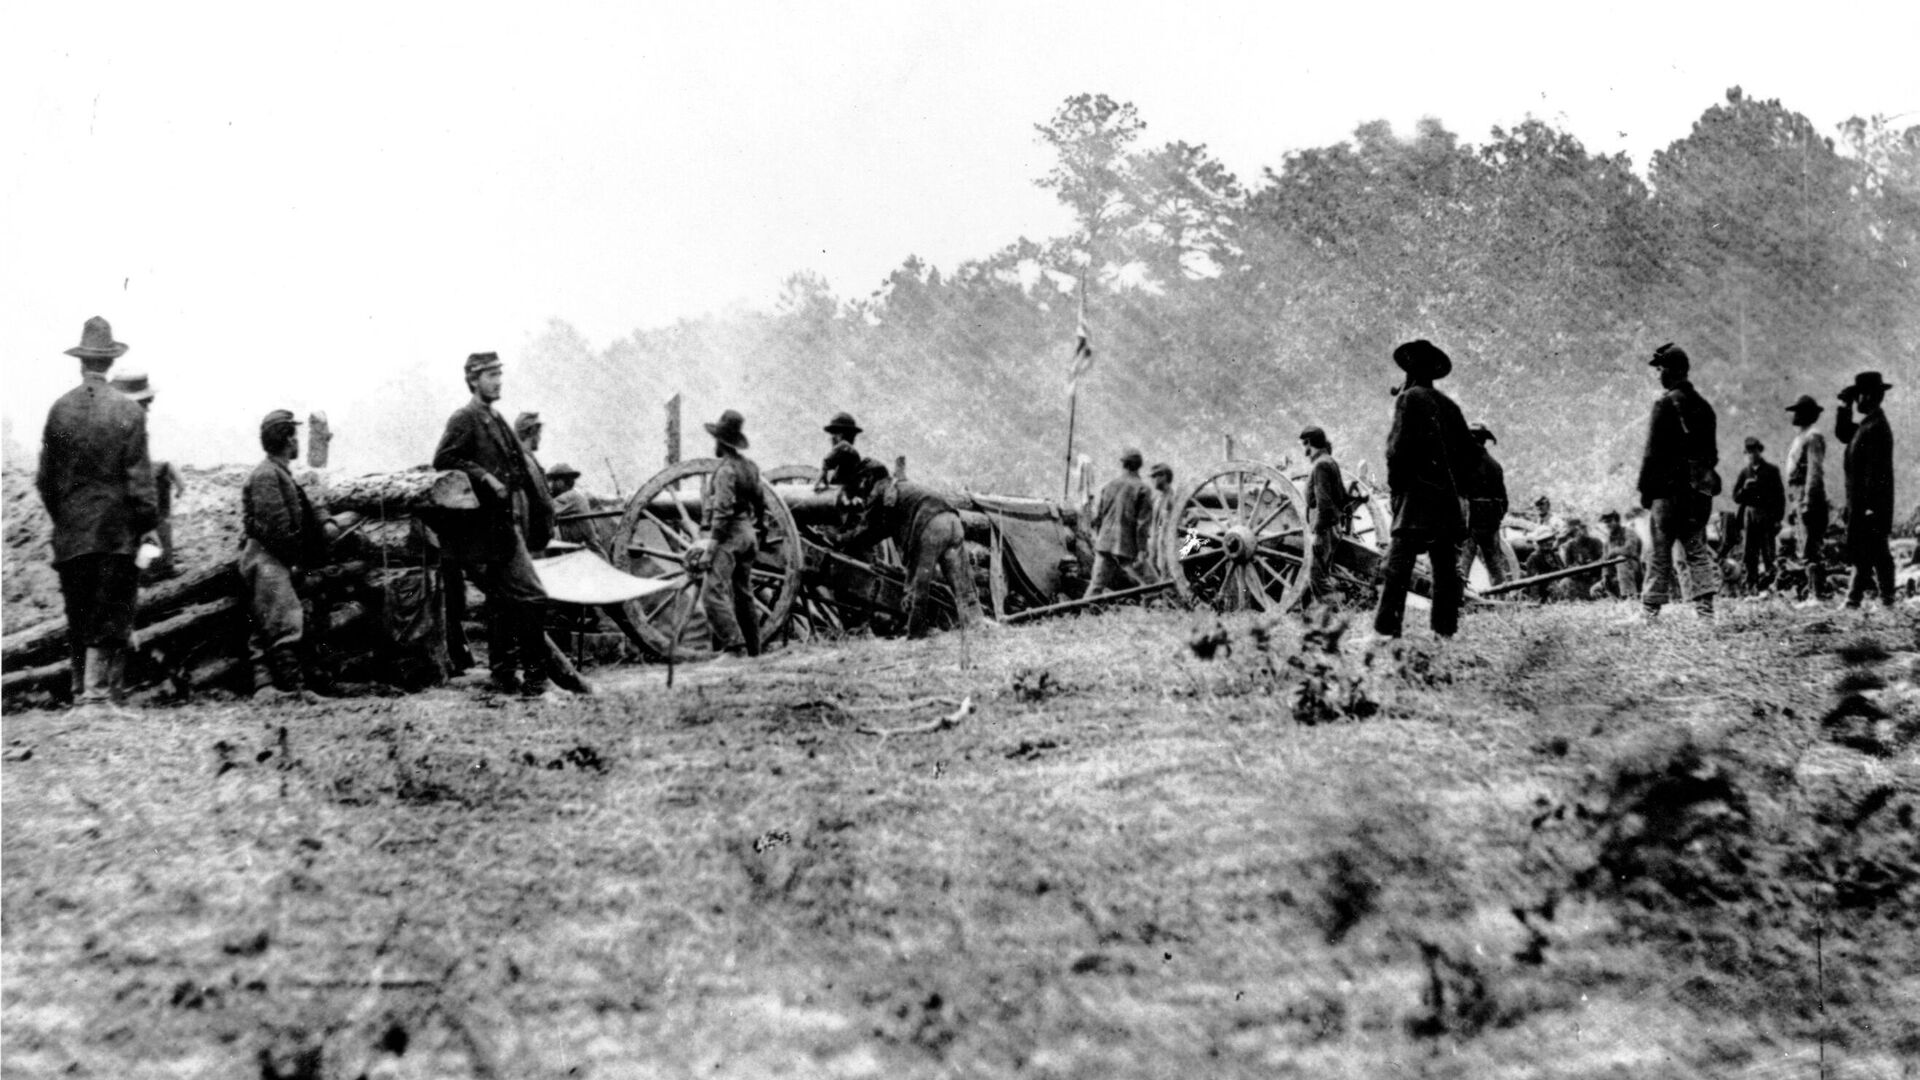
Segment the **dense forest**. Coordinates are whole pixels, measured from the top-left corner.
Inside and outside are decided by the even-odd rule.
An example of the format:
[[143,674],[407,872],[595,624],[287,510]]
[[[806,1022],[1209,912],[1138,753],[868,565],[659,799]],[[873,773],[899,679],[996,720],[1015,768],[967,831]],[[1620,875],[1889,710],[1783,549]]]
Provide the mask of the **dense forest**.
[[910,256],[869,295],[843,299],[810,273],[792,275],[774,312],[736,310],[642,331],[600,349],[559,321],[536,339],[520,369],[559,400],[534,404],[568,421],[549,441],[597,480],[616,468],[630,487],[661,462],[661,402],[685,394],[689,455],[706,452],[697,422],[730,405],[746,412],[762,464],[819,460],[819,423],[842,408],[858,414],[875,454],[907,456],[918,475],[987,491],[1057,495],[1063,485],[1068,373],[1083,286],[1095,363],[1078,384],[1078,446],[1105,473],[1124,444],[1186,472],[1220,459],[1228,436],[1242,455],[1275,462],[1296,451],[1301,426],[1323,425],[1348,463],[1378,458],[1390,412],[1393,344],[1426,336],[1453,355],[1457,372],[1442,387],[1496,431],[1516,504],[1543,492],[1584,511],[1627,505],[1655,379],[1645,360],[1659,343],[1677,341],[1694,356],[1696,383],[1718,410],[1729,486],[1744,435],[1759,435],[1777,461],[1791,435],[1782,406],[1804,392],[1828,403],[1857,369],[1880,369],[1897,385],[1888,406],[1898,436],[1901,513],[1912,512],[1920,482],[1920,128],[1856,119],[1827,134],[1779,102],[1731,90],[1640,172],[1625,155],[1593,155],[1572,135],[1532,118],[1472,145],[1432,119],[1407,136],[1373,121],[1337,145],[1294,151],[1252,180],[1233,175],[1201,145],[1152,142],[1136,109],[1098,94],[1072,97],[1035,130],[1055,162],[1036,182],[1057,194],[1079,225],[1073,236],[1021,240],[945,271]]

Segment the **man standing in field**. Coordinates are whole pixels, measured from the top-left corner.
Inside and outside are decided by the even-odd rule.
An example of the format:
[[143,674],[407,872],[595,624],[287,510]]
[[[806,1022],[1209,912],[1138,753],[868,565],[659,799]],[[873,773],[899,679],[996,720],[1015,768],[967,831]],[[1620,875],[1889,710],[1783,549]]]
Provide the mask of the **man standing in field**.
[[936,575],[943,577],[953,595],[956,611],[963,629],[980,627],[985,621],[965,547],[964,530],[960,516],[936,491],[918,484],[892,478],[885,464],[866,458],[861,465],[857,490],[865,506],[858,526],[845,545],[850,552],[859,553],[892,538],[908,571],[907,632],[910,639],[926,636],[932,614],[931,588]]
[[1810,396],[1803,395],[1786,408],[1797,430],[1787,453],[1786,463],[1787,521],[1795,528],[1801,557],[1806,569],[1808,596],[1804,603],[1816,605],[1826,597],[1822,560],[1830,511],[1825,482],[1825,437],[1813,427],[1824,408]]
[[1590,595],[1596,600],[1611,594],[1620,599],[1632,600],[1639,596],[1641,587],[1642,544],[1636,531],[1623,525],[1619,511],[1608,509],[1598,519],[1602,527],[1602,558],[1624,557],[1626,561],[1612,567],[1604,578],[1593,586]]
[[1649,365],[1657,369],[1663,392],[1653,405],[1638,483],[1641,505],[1649,511],[1652,549],[1642,599],[1644,620],[1656,619],[1678,587],[1673,547],[1678,543],[1684,550],[1692,600],[1701,619],[1711,621],[1721,581],[1715,558],[1706,541],[1706,525],[1721,484],[1717,470],[1717,415],[1690,383],[1690,358],[1681,347],[1668,343],[1655,351]]
[[[1836,437],[1846,444],[1843,465],[1846,495],[1846,549],[1852,572],[1845,608],[1859,609],[1866,591],[1871,587],[1889,609],[1896,601],[1890,540],[1894,502],[1893,435],[1881,404],[1890,386],[1876,370],[1858,374],[1842,396],[1843,406],[1836,414]],[[1861,417],[1856,424],[1851,413],[1857,409]]]
[[756,529],[766,514],[759,470],[743,453],[750,445],[744,431],[744,416],[735,410],[725,410],[718,421],[703,424],[715,441],[715,454],[720,460],[703,495],[703,537],[688,551],[688,570],[706,574],[704,608],[715,652],[727,657],[758,656],[762,652],[751,575],[759,551]]
[[1428,554],[1433,576],[1431,624],[1436,635],[1449,639],[1457,632],[1463,587],[1458,571],[1459,546],[1468,534],[1466,501],[1477,493],[1472,486],[1471,467],[1478,453],[1458,405],[1432,385],[1451,373],[1451,358],[1431,342],[1421,339],[1399,345],[1391,356],[1406,375],[1395,401],[1393,421],[1385,450],[1392,512],[1391,537],[1374,629],[1376,635],[1397,639],[1402,633],[1405,605],[1418,555]]
[[1310,530],[1307,602],[1336,610],[1341,606],[1339,590],[1333,579],[1332,568],[1347,510],[1347,493],[1340,467],[1333,457],[1330,440],[1321,427],[1309,426],[1301,431],[1300,440],[1311,464],[1306,493],[1307,524]]
[[1479,450],[1471,469],[1475,475],[1475,494],[1469,498],[1469,539],[1462,549],[1459,562],[1459,574],[1462,581],[1467,581],[1476,555],[1487,570],[1490,583],[1498,586],[1510,577],[1500,535],[1509,507],[1503,468],[1487,447],[1499,441],[1486,424],[1477,422],[1468,427]]
[[1742,564],[1749,593],[1756,593],[1771,583],[1776,575],[1775,557],[1780,523],[1785,511],[1786,496],[1779,469],[1763,458],[1764,446],[1758,438],[1748,436],[1743,444],[1749,461],[1736,479],[1733,495],[1736,505],[1741,506]]
[[[544,479],[530,473],[530,459],[517,436],[494,406],[503,388],[503,365],[495,352],[470,354],[464,372],[472,398],[449,418],[433,459],[433,468],[466,472],[481,505],[478,511],[449,516],[440,532],[448,553],[473,574],[488,601],[488,653],[492,690],[544,697],[553,674],[542,620],[546,596],[533,568],[527,546],[528,536],[547,534],[553,509]],[[586,691],[584,682],[568,687]]]
[[303,653],[310,656],[318,639],[309,640],[309,629],[318,632],[327,624],[328,612],[316,609],[310,628],[297,585],[301,573],[324,562],[327,548],[323,520],[291,472],[291,463],[299,459],[298,424],[290,410],[269,411],[260,423],[260,442],[267,456],[255,467],[242,490],[243,534],[239,568],[250,602],[256,678],[264,667],[269,686],[256,691],[256,699],[265,696],[309,702],[317,700],[307,688]]
[[1085,598],[1140,584],[1136,560],[1150,545],[1149,531],[1152,515],[1150,490],[1138,474],[1144,458],[1138,449],[1128,448],[1120,457],[1123,474],[1103,487],[1090,525],[1095,541],[1095,558]]
[[[158,519],[155,531],[161,551],[161,555],[139,573],[140,584],[146,585],[176,576],[175,551],[170,520],[172,497],[185,491],[184,484],[176,467],[168,461],[152,461]],[[129,369],[116,365],[111,382],[113,388],[130,398],[150,414],[155,392],[145,371]]]
[[137,587],[136,550],[141,543],[158,539],[153,533],[158,521],[155,486],[148,451],[145,410],[109,385],[105,372],[129,346],[115,341],[107,320],[94,316],[85,323],[81,343],[65,353],[80,360],[83,383],[54,402],[45,425],[35,484],[53,524],[51,546],[68,622],[73,696],[79,705],[92,711],[128,716],[117,707],[135,611]]
[[1149,471],[1152,490],[1151,509],[1145,561],[1151,580],[1156,582],[1170,579],[1173,568],[1166,563],[1161,543],[1166,521],[1172,510],[1173,494],[1171,488],[1174,473],[1168,463],[1155,463]]

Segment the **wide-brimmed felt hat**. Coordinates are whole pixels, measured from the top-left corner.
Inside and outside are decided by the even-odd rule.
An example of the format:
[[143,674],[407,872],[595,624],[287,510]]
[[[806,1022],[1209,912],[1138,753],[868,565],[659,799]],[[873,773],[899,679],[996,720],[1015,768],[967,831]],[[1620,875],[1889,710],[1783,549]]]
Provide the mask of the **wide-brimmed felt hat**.
[[1488,426],[1482,422],[1475,422],[1469,425],[1469,432],[1478,440],[1484,443],[1489,442],[1497,444],[1498,439]]
[[502,368],[503,364],[496,352],[477,352],[469,355],[465,363],[465,374],[470,378],[489,370],[497,370]]
[[294,413],[285,409],[276,409],[267,413],[262,419],[260,425],[260,431],[262,435],[266,435],[273,429],[279,427],[292,427],[297,428],[302,422],[296,419]]
[[1416,377],[1436,380],[1446,377],[1452,371],[1452,361],[1444,351],[1426,339],[1418,339],[1400,345],[1393,350],[1392,359],[1401,369]]
[[844,433],[857,436],[863,431],[851,413],[841,412],[834,415],[822,430],[828,433]]
[[1893,384],[1886,382],[1879,371],[1865,371],[1856,374],[1851,389],[1855,395],[1863,393],[1874,392],[1882,393],[1891,388]]
[[1684,349],[1673,343],[1666,343],[1656,349],[1649,362],[1649,366],[1660,368],[1671,368],[1682,374],[1690,372],[1690,358]]
[[1747,436],[1744,441],[1744,451],[1750,453],[1764,452],[1764,446],[1759,438],[1751,436]]
[[1535,499],[1532,505],[1536,506],[1551,506],[1551,500],[1549,496],[1542,494]]
[[724,411],[717,422],[707,422],[703,424],[705,430],[719,442],[736,450],[745,450],[749,448],[749,442],[743,431],[744,423],[744,416],[737,411],[729,409]]
[[80,344],[65,351],[66,355],[82,359],[111,359],[122,356],[130,346],[114,340],[110,325],[104,317],[94,316],[85,321]]
[[1797,414],[1809,413],[1817,416],[1824,411],[1824,406],[1809,395],[1803,394],[1793,403],[1785,407],[1785,411]]
[[546,470],[546,474],[549,479],[566,478],[576,478],[582,475],[580,471],[563,462],[555,464]]
[[117,391],[137,402],[144,402],[152,399],[155,395],[148,376],[144,370],[131,368],[123,369],[116,367],[109,384]]

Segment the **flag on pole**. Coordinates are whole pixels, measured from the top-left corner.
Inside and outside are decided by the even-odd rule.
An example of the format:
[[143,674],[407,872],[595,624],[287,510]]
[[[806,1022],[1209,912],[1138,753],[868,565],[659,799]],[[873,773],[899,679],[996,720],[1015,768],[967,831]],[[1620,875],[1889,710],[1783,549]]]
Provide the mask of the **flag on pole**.
[[1076,386],[1079,379],[1091,369],[1094,356],[1083,309],[1078,322],[1076,333],[1076,343],[1072,355],[1067,383],[1070,390]]

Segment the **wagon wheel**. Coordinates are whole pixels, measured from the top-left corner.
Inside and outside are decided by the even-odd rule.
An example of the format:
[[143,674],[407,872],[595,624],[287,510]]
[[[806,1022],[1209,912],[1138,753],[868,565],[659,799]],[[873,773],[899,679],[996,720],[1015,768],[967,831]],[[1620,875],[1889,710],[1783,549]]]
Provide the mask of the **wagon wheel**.
[[1349,519],[1349,534],[1357,541],[1376,551],[1385,551],[1388,542],[1390,517],[1384,492],[1363,479],[1350,482],[1350,490],[1356,489],[1365,497],[1356,504]]
[[1306,585],[1303,560],[1306,548],[1304,498],[1298,488],[1279,470],[1256,462],[1234,461],[1216,466],[1180,491],[1158,540],[1180,597],[1187,602],[1203,602],[1221,610],[1288,610],[1299,601]]
[[[674,464],[648,480],[629,500],[613,541],[613,563],[618,569],[644,578],[681,576],[683,553],[705,535],[700,525],[699,500],[719,463],[718,458],[701,458]],[[761,484],[769,535],[763,537],[753,572],[753,594],[759,617],[759,639],[764,643],[772,640],[785,623],[794,606],[802,575],[803,546],[793,515],[765,475]],[[693,590],[685,590],[649,607],[649,615],[659,615],[659,606],[670,601],[681,607],[669,616],[679,621],[694,601]],[[692,490],[685,485],[690,479],[698,483]]]

